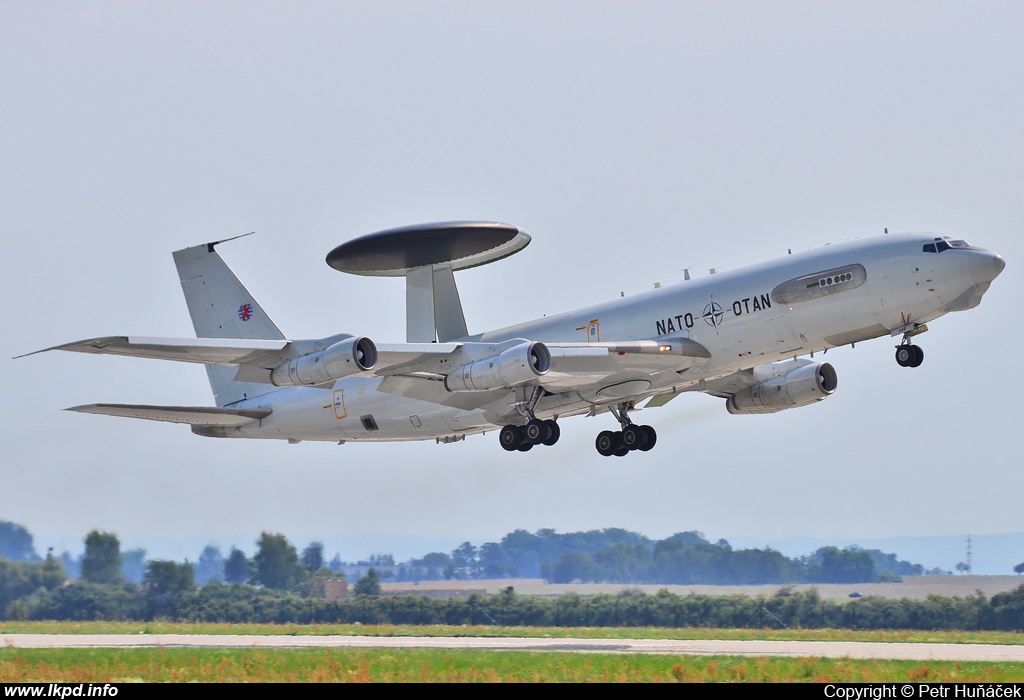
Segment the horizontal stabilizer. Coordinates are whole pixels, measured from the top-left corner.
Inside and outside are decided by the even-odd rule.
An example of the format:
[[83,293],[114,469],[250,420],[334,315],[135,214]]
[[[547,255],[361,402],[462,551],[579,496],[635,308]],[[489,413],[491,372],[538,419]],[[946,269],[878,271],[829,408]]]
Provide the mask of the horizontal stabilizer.
[[116,404],[91,404],[68,408],[69,411],[126,417],[175,423],[217,427],[237,427],[265,418],[273,412],[268,409],[236,409],[212,407],[184,407]]
[[135,336],[112,336],[72,342],[38,351],[60,350],[93,354],[105,354],[220,365],[257,364],[260,358],[268,354],[277,355],[291,343],[287,340],[192,338],[159,338]]

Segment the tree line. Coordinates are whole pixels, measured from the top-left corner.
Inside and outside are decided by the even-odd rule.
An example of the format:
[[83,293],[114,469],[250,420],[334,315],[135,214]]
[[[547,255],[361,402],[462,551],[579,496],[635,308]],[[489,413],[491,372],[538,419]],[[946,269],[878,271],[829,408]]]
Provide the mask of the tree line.
[[922,565],[899,560],[896,555],[854,546],[843,548],[823,547],[808,556],[791,558],[771,549],[734,549],[724,538],[712,543],[697,531],[677,533],[662,540],[652,540],[640,534],[619,528],[559,534],[551,529],[542,529],[532,533],[517,529],[496,542],[486,543],[479,548],[467,542],[449,554],[435,551],[397,568],[397,580],[501,578],[542,578],[553,583],[588,582],[667,584],[847,583],[898,580],[902,576],[941,572],[934,570],[927,573]]
[[[225,575],[238,580],[227,584],[214,576],[199,586],[193,564],[162,560],[148,561],[139,583],[126,580],[118,538],[112,533],[93,531],[85,537],[85,551],[79,561],[79,580],[68,580],[62,561],[51,553],[15,561],[0,556],[0,619],[53,620],[176,620],[228,622],[496,625],[722,627],[776,627],[887,629],[1024,629],[1024,587],[988,598],[980,593],[966,598],[933,596],[924,601],[870,597],[844,601],[823,600],[816,591],[796,592],[784,585],[775,596],[739,596],[676,595],[664,589],[653,596],[632,589],[616,595],[583,596],[572,594],[551,598],[518,596],[511,587],[496,595],[473,594],[466,598],[434,600],[414,595],[382,596],[377,571],[371,568],[352,588],[353,596],[340,600],[326,600],[325,582],[339,575],[323,564],[322,547],[310,545],[300,553],[282,534],[261,533],[254,558],[230,556],[222,561]],[[708,546],[727,551],[726,543],[711,545],[693,533],[668,538],[676,549],[705,551]],[[825,552],[820,559],[822,567],[835,555]],[[600,560],[600,547],[592,557]]]
[[[1024,587],[988,598],[980,593],[964,598],[933,595],[924,600],[871,597],[839,601],[822,599],[816,590],[795,593],[785,586],[774,596],[675,594],[663,589],[652,596],[636,590],[587,596],[570,593],[555,597],[520,596],[510,587],[494,596],[476,593],[464,598],[434,599],[412,595],[388,596],[372,595],[380,590],[370,585],[353,597],[332,601],[319,596],[242,584],[226,584],[213,580],[199,588],[188,574],[188,564],[167,572],[161,563],[150,568],[143,584],[102,584],[83,581],[62,584],[60,569],[46,562],[12,562],[0,559],[0,597],[5,619],[46,620],[165,620],[226,623],[370,624],[597,627],[612,626],[742,628],[973,630],[1024,630]],[[35,567],[35,572],[12,573],[12,567]]]
[[[618,527],[584,532],[558,533],[551,529],[513,531],[498,541],[476,546],[467,541],[449,553],[435,552],[397,564],[391,554],[376,554],[363,561],[347,564],[337,554],[327,563],[322,542],[312,542],[299,553],[283,534],[263,533],[257,540],[253,557],[233,546],[226,556],[215,545],[207,545],[191,567],[198,585],[214,580],[229,583],[249,583],[282,590],[311,585],[311,574],[340,576],[347,566],[375,567],[382,580],[413,581],[445,579],[542,578],[553,583],[598,582],[637,584],[717,584],[850,583],[899,580],[901,576],[937,573],[875,549],[823,547],[805,557],[788,557],[770,548],[735,550],[724,538],[712,543],[697,531],[677,533],[660,541]],[[147,574],[149,562],[143,549],[121,551],[114,534],[95,531],[86,536],[86,552],[76,558],[64,551],[59,558],[68,578],[104,583],[120,580],[140,584]],[[41,561],[34,548],[31,534],[22,526],[0,520],[0,556],[13,560]],[[89,571],[98,565],[105,573]]]

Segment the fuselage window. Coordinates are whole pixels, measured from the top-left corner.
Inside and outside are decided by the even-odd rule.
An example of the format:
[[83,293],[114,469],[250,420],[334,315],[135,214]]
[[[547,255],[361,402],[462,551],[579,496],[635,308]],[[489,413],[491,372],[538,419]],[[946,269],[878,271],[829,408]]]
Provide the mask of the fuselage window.
[[936,246],[934,243],[930,243],[923,246],[923,252],[930,253],[936,253]]

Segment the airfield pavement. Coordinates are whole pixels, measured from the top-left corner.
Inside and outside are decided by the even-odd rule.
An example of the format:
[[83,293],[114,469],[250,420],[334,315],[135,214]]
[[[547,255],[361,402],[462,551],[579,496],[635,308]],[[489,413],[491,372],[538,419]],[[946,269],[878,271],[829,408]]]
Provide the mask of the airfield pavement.
[[[390,648],[430,648],[708,655],[774,656],[837,658],[1024,662],[1024,645],[730,640],[570,639],[467,637],[382,637],[354,636],[83,634],[0,634],[0,647],[35,648],[109,647],[235,647],[296,648],[333,647]],[[617,585],[609,584],[548,584],[538,578],[476,581],[433,581],[381,584],[385,594],[413,593],[430,597],[464,597],[476,592],[492,594],[512,586],[517,593],[525,595],[557,596],[570,592],[590,594],[639,590],[652,594],[663,588],[681,595],[692,593],[715,595],[773,595],[786,586],[774,585],[744,586]],[[899,583],[792,585],[793,590],[817,589],[822,598],[845,599],[853,592],[892,598],[923,599],[932,594],[965,597],[980,592],[987,596],[1014,589],[1024,583],[1024,576],[926,576],[905,578]]]
[[607,653],[635,654],[770,656],[799,657],[1007,662],[1024,662],[1024,646],[1016,645],[856,642],[723,640],[583,639],[564,638],[554,639],[474,637],[391,637],[343,636],[135,634],[10,634],[0,637],[0,647],[27,648],[153,648],[157,647],[230,648],[415,648]]

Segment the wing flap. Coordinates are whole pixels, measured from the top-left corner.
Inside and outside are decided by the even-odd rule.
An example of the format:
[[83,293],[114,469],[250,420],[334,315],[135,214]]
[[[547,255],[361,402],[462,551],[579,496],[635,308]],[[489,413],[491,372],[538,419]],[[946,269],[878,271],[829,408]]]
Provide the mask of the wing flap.
[[218,427],[235,427],[248,424],[267,417],[273,412],[269,409],[237,409],[210,407],[186,407],[118,404],[91,404],[64,409],[70,411],[141,419],[184,424]]
[[654,408],[663,406],[681,394],[678,392],[669,392],[653,396],[642,408]]

